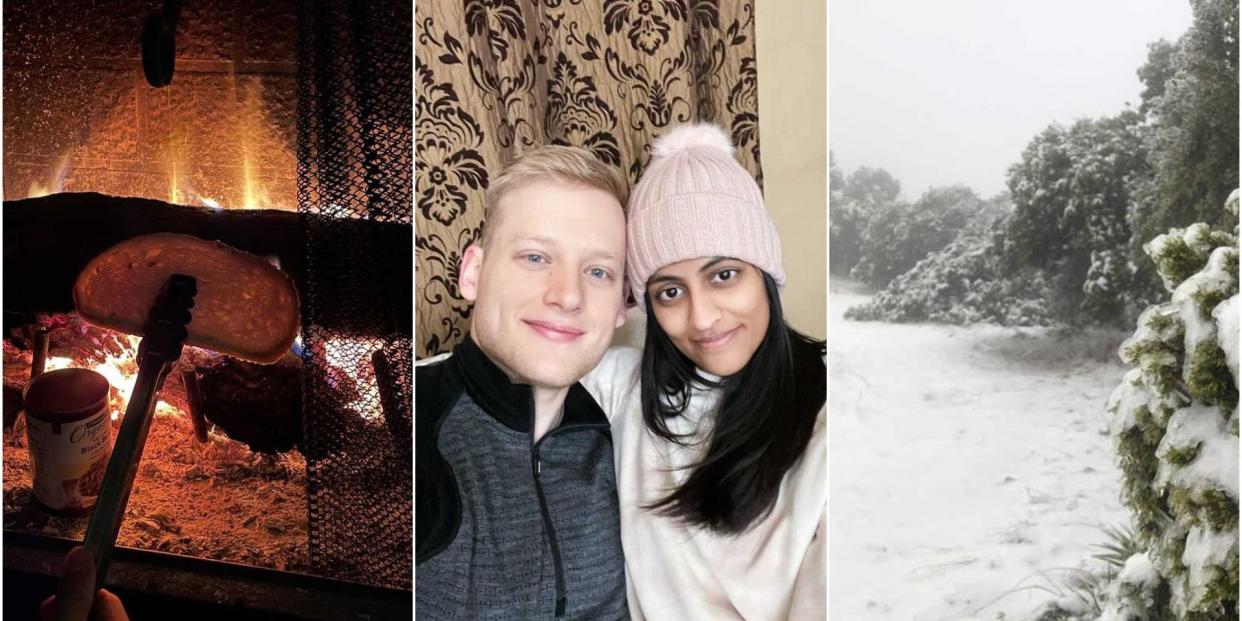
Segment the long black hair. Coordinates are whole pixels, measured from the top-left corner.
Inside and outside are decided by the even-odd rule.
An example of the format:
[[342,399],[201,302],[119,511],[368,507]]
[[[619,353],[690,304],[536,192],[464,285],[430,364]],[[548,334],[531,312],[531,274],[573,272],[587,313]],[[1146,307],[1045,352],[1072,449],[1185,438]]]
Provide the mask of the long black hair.
[[768,329],[749,362],[737,373],[714,382],[699,375],[693,362],[678,350],[654,316],[649,296],[646,301],[647,329],[641,369],[641,403],[646,427],[661,439],[685,445],[688,437],[670,431],[667,421],[682,414],[688,405],[693,384],[722,390],[702,458],[692,465],[687,479],[676,490],[646,508],[725,534],[738,534],[768,515],[776,500],[782,479],[805,450],[826,397],[825,343],[800,334],[784,322],[776,280],[760,269],[770,309]]

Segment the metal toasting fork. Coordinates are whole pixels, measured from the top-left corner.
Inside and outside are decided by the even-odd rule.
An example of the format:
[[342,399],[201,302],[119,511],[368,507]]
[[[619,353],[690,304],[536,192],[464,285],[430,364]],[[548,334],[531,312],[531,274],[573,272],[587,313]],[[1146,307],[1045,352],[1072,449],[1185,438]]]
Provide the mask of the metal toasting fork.
[[97,584],[103,582],[147,437],[157,395],[168,372],[181,355],[197,289],[195,277],[175,273],[170,277],[149,316],[137,354],[140,370],[109,460],[96,505],[87,528],[84,546],[91,552],[95,563]]

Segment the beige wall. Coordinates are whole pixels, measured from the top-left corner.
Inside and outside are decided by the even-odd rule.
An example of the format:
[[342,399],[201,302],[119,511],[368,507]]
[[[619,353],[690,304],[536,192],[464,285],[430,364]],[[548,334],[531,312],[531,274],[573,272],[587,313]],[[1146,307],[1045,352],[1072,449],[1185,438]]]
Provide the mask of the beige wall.
[[799,330],[823,339],[826,332],[827,245],[826,46],[826,1],[756,0],[756,36],[759,88],[760,143],[766,202],[782,238],[784,264],[788,279],[782,298],[787,320]]

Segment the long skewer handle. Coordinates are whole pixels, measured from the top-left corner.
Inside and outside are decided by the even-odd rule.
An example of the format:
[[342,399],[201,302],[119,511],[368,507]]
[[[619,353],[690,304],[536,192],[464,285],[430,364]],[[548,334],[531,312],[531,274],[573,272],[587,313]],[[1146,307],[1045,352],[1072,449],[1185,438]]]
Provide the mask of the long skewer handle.
[[84,546],[92,553],[96,569],[96,582],[102,584],[145,444],[158,392],[171,366],[180,356],[191,317],[190,313],[197,290],[195,278],[175,273],[170,278],[150,314],[138,352],[139,373],[107,467],[95,508],[87,528]]
[[90,551],[95,563],[97,583],[102,583],[113,547],[117,536],[148,434],[158,389],[171,365],[160,360],[151,359],[142,362],[132,395],[114,445],[96,504],[87,528],[84,546]]

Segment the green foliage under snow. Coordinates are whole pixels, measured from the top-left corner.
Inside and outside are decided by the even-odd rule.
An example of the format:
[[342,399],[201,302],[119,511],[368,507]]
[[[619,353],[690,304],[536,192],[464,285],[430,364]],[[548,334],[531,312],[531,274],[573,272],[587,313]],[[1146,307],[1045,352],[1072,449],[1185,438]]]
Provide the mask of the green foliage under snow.
[[1145,137],[1152,173],[1134,181],[1132,192],[1136,200],[1129,217],[1134,249],[1163,231],[1198,221],[1224,226],[1231,220],[1219,207],[1239,181],[1238,170],[1238,74],[1239,8],[1237,0],[1191,0],[1193,24],[1175,43],[1160,41],[1150,45],[1147,61],[1137,72],[1145,87],[1140,105],[1151,129]]
[[[1147,308],[1140,316],[1136,331],[1120,348],[1121,359],[1131,367],[1109,401],[1110,426],[1123,478],[1123,498],[1132,513],[1136,535],[1146,548],[1135,564],[1151,564],[1141,580],[1115,580],[1101,619],[1120,620],[1159,619],[1194,620],[1238,618],[1238,550],[1238,229],[1228,231],[1198,223],[1160,235],[1144,246],[1170,295],[1167,301]],[[1236,222],[1238,194],[1234,191],[1226,205]]]

